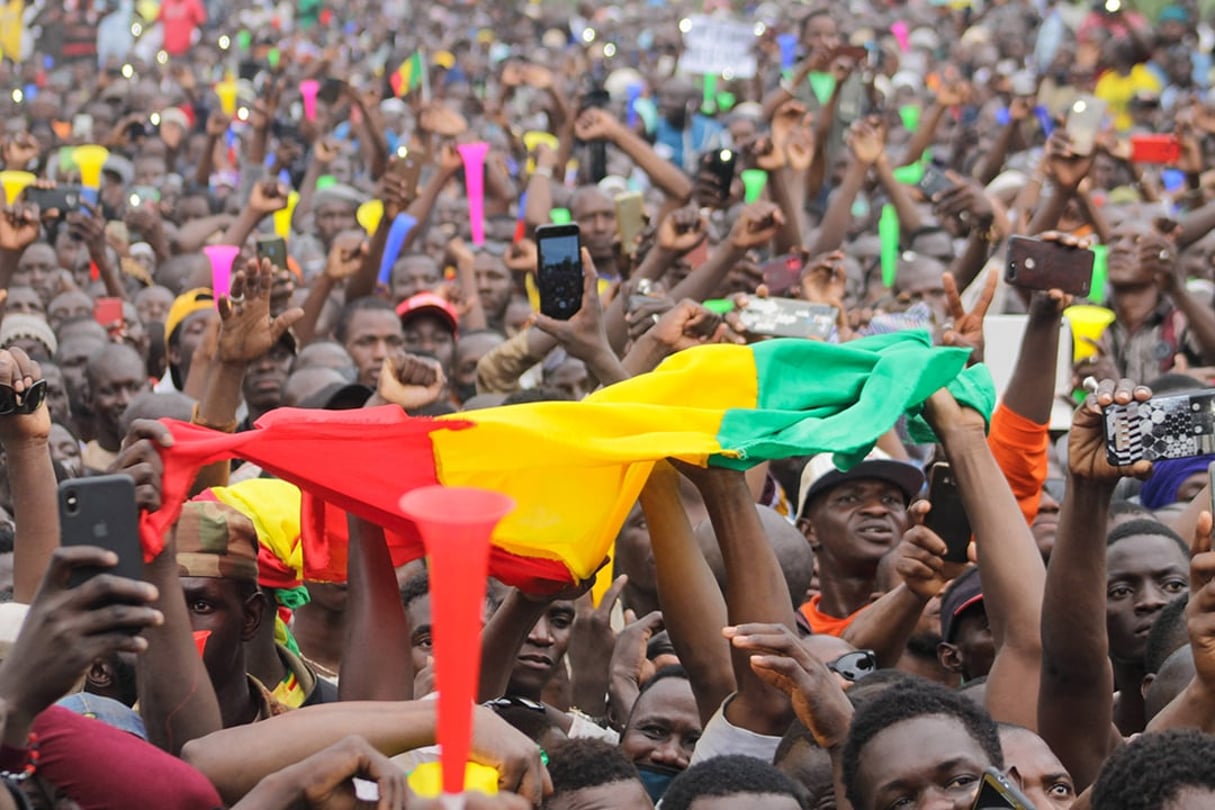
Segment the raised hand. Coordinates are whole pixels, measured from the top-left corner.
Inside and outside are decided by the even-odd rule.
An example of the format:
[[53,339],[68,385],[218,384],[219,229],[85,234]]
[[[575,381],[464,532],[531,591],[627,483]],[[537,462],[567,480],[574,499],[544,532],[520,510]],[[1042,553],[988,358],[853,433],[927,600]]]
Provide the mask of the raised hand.
[[846,140],[849,148],[858,162],[867,166],[876,163],[885,152],[885,133],[884,128],[879,121],[863,119],[854,122],[847,134]]
[[361,267],[368,251],[367,241],[362,231],[358,230],[349,230],[337,235],[330,250],[324,272],[327,277],[334,281],[339,281],[355,274]]
[[431,404],[439,399],[447,382],[441,368],[436,362],[413,355],[407,354],[398,358],[389,358],[381,367],[377,393],[385,401],[397,405],[406,410],[421,408]]
[[846,291],[846,274],[843,251],[838,250],[814,257],[807,262],[803,271],[801,281],[802,297],[808,301],[843,308],[843,301]]
[[907,530],[897,551],[899,556],[895,568],[909,589],[925,602],[944,591],[946,585],[964,571],[965,564],[947,562],[944,558],[948,550],[946,543],[935,533],[922,524],[931,507],[931,503],[922,500],[908,508],[908,515],[913,525]]
[[0,416],[0,442],[7,444],[16,441],[46,441],[51,429],[51,417],[45,401],[46,386],[39,364],[31,359],[22,349],[14,346],[6,350],[0,350],[0,402],[10,398],[15,411]]
[[655,321],[650,334],[670,351],[675,352],[703,344],[726,342],[740,343],[745,342],[730,330],[721,316],[709,311],[701,304],[690,299],[683,299]]
[[750,652],[750,667],[765,683],[789,696],[796,715],[811,732],[821,747],[830,751],[844,744],[853,710],[836,677],[822,662],[809,653],[789,628],[783,625],[753,623],[722,629],[734,649]]
[[275,180],[269,180],[254,185],[248,203],[250,209],[261,216],[265,216],[286,208],[288,201],[289,190],[282,184]]
[[570,355],[592,366],[596,358],[611,352],[607,339],[602,317],[602,306],[598,291],[598,276],[588,250],[584,247],[581,251],[584,281],[584,286],[581,307],[569,320],[558,320],[542,314],[535,315],[535,326],[558,340]]
[[1137,385],[1126,379],[1119,381],[1107,379],[1100,382],[1095,393],[1090,393],[1074,414],[1068,444],[1068,469],[1074,477],[1107,484],[1112,487],[1121,477],[1145,478],[1151,473],[1152,465],[1150,461],[1140,460],[1129,466],[1116,466],[1109,463],[1106,450],[1103,410],[1114,404],[1128,404],[1132,402],[1144,402],[1151,398],[1151,391],[1147,386]]
[[1202,511],[1198,519],[1191,545],[1190,582],[1189,598],[1186,609],[1187,624],[1197,677],[1209,689],[1215,689],[1215,582],[1215,554],[1211,546],[1212,517],[1210,512]]
[[37,139],[30,132],[20,132],[4,140],[0,147],[0,159],[3,163],[4,168],[12,170],[22,170],[32,161],[38,158],[41,148]]
[[575,134],[578,139],[583,141],[602,140],[612,140],[620,128],[619,122],[607,112],[597,109],[587,109],[580,114],[575,123]]
[[0,250],[15,252],[21,251],[37,240],[40,230],[39,211],[36,205],[25,204],[15,207],[0,207]]
[[660,223],[656,235],[658,247],[682,256],[699,246],[707,237],[707,223],[705,219],[695,207],[689,206],[670,212]]
[[263,259],[260,264],[251,258],[244,269],[233,273],[230,296],[219,298],[218,306],[221,322],[218,341],[217,354],[221,362],[232,364],[248,363],[260,357],[270,350],[290,327],[303,316],[303,310],[297,307],[289,309],[275,318],[271,317],[270,302],[276,269],[268,259]]
[[972,362],[981,362],[984,348],[983,331],[984,319],[992,302],[999,279],[995,273],[989,274],[982,293],[973,310],[966,312],[956,282],[951,273],[945,273],[942,277],[942,285],[946,294],[948,313],[953,325],[947,325],[942,335],[942,341],[945,345],[972,349]]
[[737,249],[746,250],[759,247],[766,244],[777,236],[784,221],[784,216],[779,207],[768,201],[758,201],[744,207],[731,230],[729,238],[732,246]]

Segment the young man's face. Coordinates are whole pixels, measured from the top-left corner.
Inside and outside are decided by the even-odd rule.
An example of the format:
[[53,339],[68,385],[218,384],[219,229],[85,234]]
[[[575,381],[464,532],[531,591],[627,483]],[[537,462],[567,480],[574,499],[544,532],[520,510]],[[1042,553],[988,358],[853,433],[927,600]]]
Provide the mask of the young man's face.
[[1117,542],[1107,549],[1107,608],[1106,619],[1111,655],[1115,660],[1141,663],[1148,634],[1160,610],[1169,602],[1189,591],[1188,558],[1171,538],[1155,535],[1132,535]]
[[399,318],[390,310],[363,310],[353,313],[348,327],[345,348],[355,363],[358,373],[358,382],[373,387],[377,386],[381,365],[391,356],[398,356],[403,350],[403,336]]
[[987,614],[980,604],[967,610],[963,615],[955,619],[955,629],[952,643],[942,642],[939,652],[941,663],[948,670],[960,673],[965,681],[985,676],[989,673],[995,656],[994,641],[989,625]]
[[1000,728],[1000,741],[1010,773],[1014,772],[1022,791],[1038,810],[1068,810],[1076,800],[1076,788],[1066,769],[1042,738],[1028,729],[1016,728]]
[[558,666],[562,665],[565,652],[568,646],[574,615],[573,601],[557,601],[550,604],[541,618],[536,622],[518,653],[507,691],[508,695],[539,699],[544,687],[552,677]]
[[849,568],[872,566],[874,571],[879,561],[901,538],[907,527],[905,496],[895,485],[878,479],[857,479],[846,481],[815,497],[809,507],[809,524],[812,529],[812,540],[827,552],[827,557],[840,562]]
[[946,715],[924,715],[895,723],[875,735],[860,751],[857,775],[860,784],[862,801],[856,810],[882,810],[895,806],[909,810],[969,810],[974,802],[984,771],[993,765],[988,754],[960,720]]

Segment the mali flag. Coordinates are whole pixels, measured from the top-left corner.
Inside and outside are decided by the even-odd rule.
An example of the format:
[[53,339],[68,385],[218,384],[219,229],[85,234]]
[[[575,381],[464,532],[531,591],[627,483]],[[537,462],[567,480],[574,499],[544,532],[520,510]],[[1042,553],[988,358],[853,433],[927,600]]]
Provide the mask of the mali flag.
[[411,56],[402,62],[399,66],[389,77],[389,81],[394,93],[398,97],[403,97],[413,90],[421,86],[424,80],[423,75],[426,67],[420,50],[414,52]]
[[157,554],[200,465],[237,455],[302,488],[305,579],[344,578],[345,550],[324,538],[344,536],[345,509],[386,528],[396,564],[423,556],[421,537],[396,506],[402,493],[423,485],[473,486],[507,493],[518,505],[495,530],[490,573],[507,583],[537,591],[552,590],[591,575],[605,557],[657,459],[675,457],[691,463],[743,469],[765,460],[832,451],[842,466],[854,464],[905,414],[914,439],[931,442],[931,432],[917,414],[930,394],[947,385],[959,399],[990,415],[995,393],[985,366],[966,368],[967,350],[933,347],[927,331],[905,331],[836,345],[804,340],[772,340],[750,346],[706,345],[678,353],[651,372],[600,390],[580,402],[543,402],[481,410],[439,419],[410,418],[395,406],[336,412],[278,409],[259,420],[254,431],[232,435],[178,422],[170,423],[177,444],[162,452],[165,469],[162,510],[142,518],[145,555]]

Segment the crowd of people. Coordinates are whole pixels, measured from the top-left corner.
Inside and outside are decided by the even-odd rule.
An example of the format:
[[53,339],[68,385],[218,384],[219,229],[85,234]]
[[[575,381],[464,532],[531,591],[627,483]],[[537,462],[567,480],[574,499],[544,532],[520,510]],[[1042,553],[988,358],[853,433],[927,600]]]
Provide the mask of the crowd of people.
[[[0,587],[0,808],[650,808],[1068,808],[1180,810],[1215,806],[1215,580],[1209,455],[1114,465],[1106,449],[1106,409],[1215,385],[1215,23],[1206,2],[1002,0],[616,4],[215,0],[12,2],[0,7],[0,178],[6,190],[0,217]],[[659,459],[609,531],[618,532],[602,571],[549,589],[490,579],[484,602],[470,760],[494,769],[498,790],[435,798],[416,777],[440,759],[431,595],[452,587],[421,558],[399,564],[392,534],[363,515],[309,530],[309,492],[251,459],[205,460],[169,533],[132,555],[134,536],[81,535],[62,512],[62,483],[123,475],[144,514],[166,509],[168,470],[180,424],[237,435],[327,409],[437,417],[610,399],[613,386],[766,340],[827,342],[817,366],[771,368],[755,409],[789,419],[784,390],[819,385],[844,411],[861,393],[909,402],[936,434],[929,442],[900,418],[855,465],[808,449],[857,450],[810,435],[803,454],[740,466]],[[1004,370],[993,409],[955,387],[918,391],[915,368],[870,378],[858,358],[913,331],[935,351]],[[578,310],[565,321],[541,314],[538,228],[577,224],[584,282]],[[928,479],[945,461],[972,542],[961,556],[933,518]],[[774,337],[757,315],[764,299],[795,299],[829,315],[814,336]],[[1009,241],[1022,236],[1055,258],[1057,289],[1032,289],[1005,275]],[[413,461],[387,442],[373,487],[407,480]],[[755,388],[755,380],[711,376],[670,394],[675,401],[706,402],[708,387]],[[370,472],[349,457],[309,460],[342,472],[353,492]],[[318,547],[336,576],[311,578]]]

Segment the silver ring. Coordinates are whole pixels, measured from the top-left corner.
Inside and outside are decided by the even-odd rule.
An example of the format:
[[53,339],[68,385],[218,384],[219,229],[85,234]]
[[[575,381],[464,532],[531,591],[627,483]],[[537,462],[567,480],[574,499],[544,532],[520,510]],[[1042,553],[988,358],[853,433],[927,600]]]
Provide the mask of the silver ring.
[[652,321],[654,325],[658,324],[660,320],[660,315],[654,312],[651,316]]
[[1166,262],[1170,260],[1170,255],[1167,249],[1161,249],[1157,257],[1162,261]]
[[229,299],[230,303],[234,305],[239,305],[245,303],[245,295],[238,296],[230,296]]

